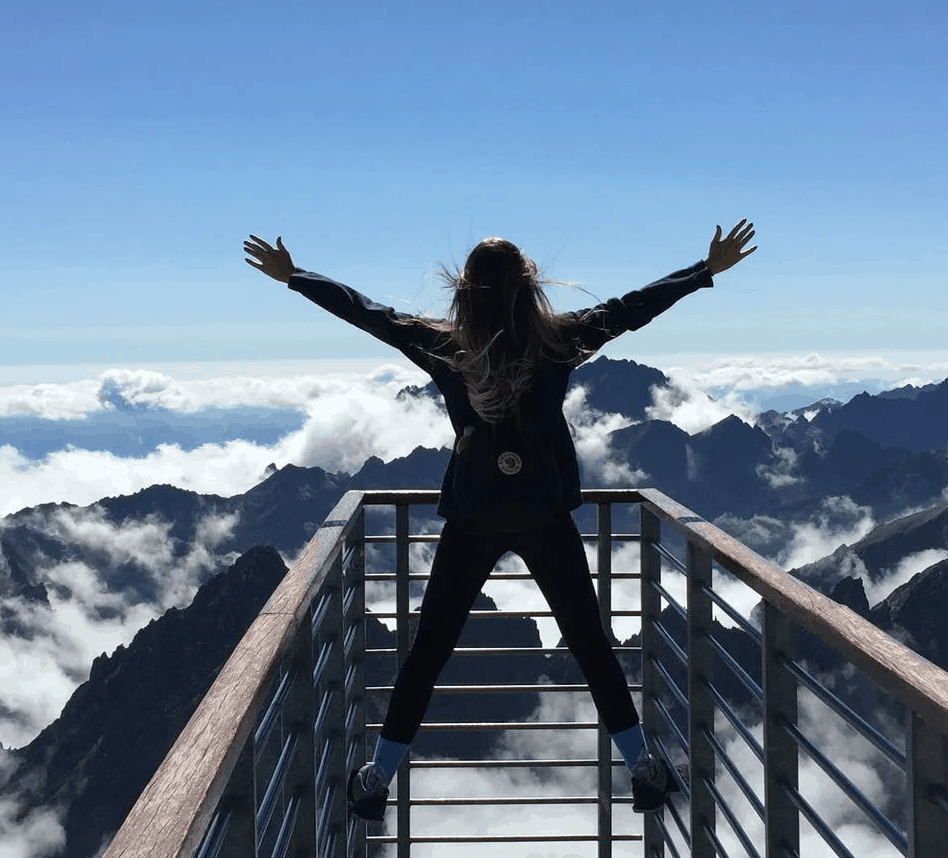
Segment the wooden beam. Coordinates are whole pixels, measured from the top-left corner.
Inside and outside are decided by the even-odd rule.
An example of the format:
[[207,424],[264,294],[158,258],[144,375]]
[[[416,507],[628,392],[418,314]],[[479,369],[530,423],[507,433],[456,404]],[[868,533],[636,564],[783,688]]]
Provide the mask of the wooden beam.
[[211,820],[229,778],[265,704],[268,681],[289,648],[312,599],[322,585],[331,561],[341,550],[345,534],[352,525],[361,500],[361,492],[348,492],[332,511],[244,635],[108,847],[102,858],[177,858],[194,854]]

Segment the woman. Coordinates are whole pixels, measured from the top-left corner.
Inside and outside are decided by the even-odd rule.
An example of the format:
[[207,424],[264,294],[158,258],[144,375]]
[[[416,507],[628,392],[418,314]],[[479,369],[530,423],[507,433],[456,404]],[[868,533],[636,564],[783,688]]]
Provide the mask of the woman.
[[734,265],[757,248],[744,249],[755,233],[745,218],[722,239],[719,225],[711,242],[707,259],[634,292],[584,311],[557,314],[549,307],[535,263],[507,240],[488,237],[473,248],[461,272],[443,273],[454,292],[446,320],[432,320],[406,315],[374,303],[351,288],[295,267],[279,236],[275,248],[252,234],[244,246],[248,263],[336,315],[393,346],[430,375],[442,393],[457,439],[442,485],[437,513],[446,519],[432,565],[412,648],[397,678],[372,762],[349,775],[348,798],[352,812],[366,819],[382,819],[392,780],[423,718],[437,677],[453,651],[472,605],[499,558],[510,550],[525,562],[554,613],[563,637],[582,669],[601,718],[631,771],[635,811],[657,809],[676,785],[664,762],[649,754],[627,682],[603,628],[583,545],[570,512],[582,504],[576,455],[562,409],[570,372],[605,344],[625,331],[638,329],[686,295],[713,284],[712,276]]

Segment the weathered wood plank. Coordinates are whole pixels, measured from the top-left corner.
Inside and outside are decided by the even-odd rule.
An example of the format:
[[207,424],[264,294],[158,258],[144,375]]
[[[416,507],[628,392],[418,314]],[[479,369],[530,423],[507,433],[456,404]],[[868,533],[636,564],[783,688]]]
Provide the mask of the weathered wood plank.
[[242,748],[253,728],[256,716],[263,703],[266,680],[291,636],[292,617],[285,615],[269,615],[257,617],[226,664],[141,795],[102,858],[176,858],[185,848],[189,852],[197,847]]
[[290,646],[312,598],[325,579],[331,560],[341,549],[341,544],[361,501],[361,493],[349,491],[337,505],[269,599],[236,648],[127,817],[102,858],[173,858],[189,854],[198,847],[241,751],[256,723],[270,676]]
[[342,550],[345,537],[354,524],[363,494],[357,491],[351,491],[346,493],[329,514],[307,546],[261,610],[261,614],[289,613],[300,620],[324,581],[331,563]]

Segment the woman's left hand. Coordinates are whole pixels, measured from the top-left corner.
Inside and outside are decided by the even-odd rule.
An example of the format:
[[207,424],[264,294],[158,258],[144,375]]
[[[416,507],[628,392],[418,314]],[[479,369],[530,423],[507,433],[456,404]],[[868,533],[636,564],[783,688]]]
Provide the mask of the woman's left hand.
[[276,238],[277,248],[273,247],[265,241],[251,234],[248,240],[244,241],[244,252],[260,261],[255,262],[250,259],[245,259],[246,262],[279,282],[288,283],[289,278],[297,270],[289,253],[283,245],[281,237]]
[[744,251],[745,246],[754,235],[753,223],[747,223],[746,218],[735,225],[724,239],[721,238],[722,231],[720,225],[717,226],[715,234],[711,242],[706,264],[713,276],[731,267],[756,250],[756,245]]

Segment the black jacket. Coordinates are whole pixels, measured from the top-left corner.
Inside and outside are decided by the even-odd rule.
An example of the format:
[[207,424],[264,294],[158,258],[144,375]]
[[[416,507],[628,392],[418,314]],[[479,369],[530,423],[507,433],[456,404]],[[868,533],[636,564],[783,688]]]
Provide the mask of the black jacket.
[[[397,349],[431,376],[441,393],[458,440],[467,426],[485,426],[470,404],[462,376],[438,356],[446,357],[451,346],[445,335],[423,325],[399,323],[412,317],[375,303],[357,291],[318,274],[300,271],[291,276],[288,286],[335,315]],[[557,503],[561,510],[572,510],[581,505],[579,470],[570,431],[562,411],[570,373],[584,358],[545,359],[534,373],[531,389],[521,397],[519,411],[532,437],[551,451],[558,482]],[[683,297],[703,287],[713,287],[711,274],[703,261],[619,298],[613,298],[593,308],[570,313],[578,320],[574,342],[578,355],[588,356],[625,331],[638,330]],[[456,444],[442,484],[438,514],[447,519],[466,519],[479,512],[479,498],[457,497],[455,473],[458,455]],[[538,490],[540,504],[549,499],[548,487]]]

